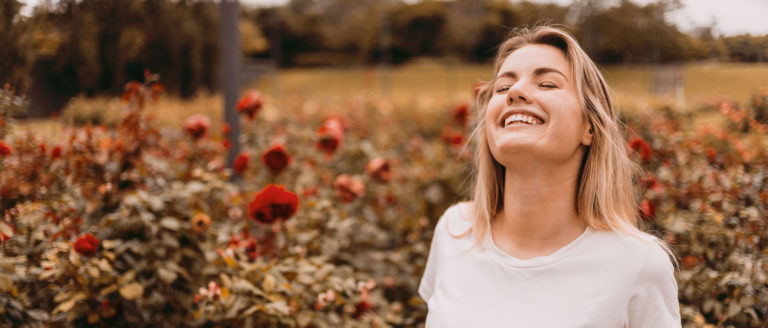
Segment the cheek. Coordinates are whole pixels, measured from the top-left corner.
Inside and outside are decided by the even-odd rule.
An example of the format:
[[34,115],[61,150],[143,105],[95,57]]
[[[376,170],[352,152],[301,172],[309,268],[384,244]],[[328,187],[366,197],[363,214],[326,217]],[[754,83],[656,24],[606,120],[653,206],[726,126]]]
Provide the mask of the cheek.
[[503,96],[494,95],[489,101],[485,113],[485,118],[486,124],[490,124],[495,125],[495,121],[499,116],[504,108],[505,104],[505,97]]
[[574,99],[562,99],[555,107],[559,109],[560,115],[563,119],[559,123],[570,130],[571,129],[577,129],[585,124],[586,120],[584,113],[578,101]]

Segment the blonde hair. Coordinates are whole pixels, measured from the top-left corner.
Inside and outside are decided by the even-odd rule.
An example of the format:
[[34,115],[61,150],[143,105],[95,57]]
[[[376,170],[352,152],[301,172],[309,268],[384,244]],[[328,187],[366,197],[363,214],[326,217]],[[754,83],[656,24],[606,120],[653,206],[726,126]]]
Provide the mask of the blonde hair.
[[[632,180],[639,171],[626,152],[626,144],[607,84],[596,66],[572,36],[560,29],[547,26],[538,26],[533,28],[521,28],[514,31],[512,36],[500,45],[495,59],[493,79],[482,84],[479,88],[476,101],[479,109],[473,133],[476,143],[474,194],[471,204],[475,214],[472,229],[456,237],[461,237],[473,232],[476,246],[480,246],[490,229],[491,219],[503,208],[505,170],[503,166],[492,156],[486,134],[485,115],[493,90],[494,80],[506,58],[513,52],[528,44],[542,44],[554,46],[562,51],[570,64],[576,87],[585,116],[593,131],[592,143],[585,151],[577,184],[576,211],[589,227],[598,230],[611,230],[623,232],[640,237],[649,236],[638,228],[639,217]],[[670,248],[660,241],[663,248],[671,255]]]

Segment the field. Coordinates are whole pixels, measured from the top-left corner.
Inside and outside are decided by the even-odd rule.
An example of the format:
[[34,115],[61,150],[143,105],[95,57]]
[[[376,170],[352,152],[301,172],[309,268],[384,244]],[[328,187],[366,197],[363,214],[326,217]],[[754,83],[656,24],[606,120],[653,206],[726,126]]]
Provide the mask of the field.
[[[463,107],[474,113],[470,100],[473,83],[488,76],[489,66],[447,65],[424,60],[385,72],[367,68],[329,69],[286,69],[244,88],[262,90],[264,98],[246,92],[240,106],[243,150],[231,168],[225,163],[227,127],[221,123],[221,96],[202,94],[190,101],[163,97],[153,101],[152,85],[136,84],[120,99],[77,99],[54,120],[0,123],[0,205],[5,212],[0,224],[0,326],[148,326],[164,322],[170,326],[345,327],[422,327],[427,307],[416,293],[436,221],[449,205],[468,198],[472,154],[464,148],[471,128],[461,114]],[[644,228],[670,243],[680,263],[677,273],[683,327],[767,327],[768,304],[768,88],[768,65],[725,65],[703,64],[682,66],[684,97],[658,95],[653,92],[654,72],[648,67],[629,66],[605,67],[605,74],[615,93],[627,128],[628,154],[644,169],[637,181],[639,209]],[[16,99],[5,91],[3,100]]]
[[[327,110],[334,106],[342,108],[353,99],[365,98],[384,102],[383,111],[403,111],[411,118],[426,124],[433,122],[432,115],[438,110],[449,108],[462,101],[469,101],[471,87],[475,82],[489,79],[490,65],[454,64],[431,60],[424,60],[386,70],[375,67],[284,69],[268,75],[246,87],[260,90],[267,96],[264,115],[272,119],[285,110],[309,112]],[[761,87],[768,86],[768,64],[737,64],[705,63],[701,64],[687,64],[682,66],[684,96],[682,104],[671,95],[653,93],[653,67],[638,65],[623,65],[602,67],[604,75],[615,94],[618,106],[624,111],[642,111],[663,104],[672,104],[682,111],[695,110],[717,98],[729,98],[744,106],[748,105],[751,95]],[[159,123],[179,127],[187,116],[193,113],[204,113],[213,119],[214,129],[221,123],[220,107],[223,101],[218,95],[202,93],[189,100],[163,98],[153,106]],[[93,99],[76,99],[63,113],[65,122],[71,117],[77,122],[94,121],[114,124],[119,118],[121,105],[117,99],[101,98]],[[44,126],[34,130],[44,136],[58,133],[48,120],[34,120],[27,122],[21,122],[20,126]],[[717,120],[717,116],[702,113],[695,120],[706,123]]]

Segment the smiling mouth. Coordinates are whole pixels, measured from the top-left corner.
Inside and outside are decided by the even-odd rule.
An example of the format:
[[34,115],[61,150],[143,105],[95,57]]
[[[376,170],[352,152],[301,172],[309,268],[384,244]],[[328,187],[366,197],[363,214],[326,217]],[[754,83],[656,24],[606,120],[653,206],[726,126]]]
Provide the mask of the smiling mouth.
[[505,119],[503,123],[503,127],[514,126],[521,126],[529,125],[534,126],[543,124],[542,120],[534,116],[527,114],[521,113],[517,113],[509,116]]

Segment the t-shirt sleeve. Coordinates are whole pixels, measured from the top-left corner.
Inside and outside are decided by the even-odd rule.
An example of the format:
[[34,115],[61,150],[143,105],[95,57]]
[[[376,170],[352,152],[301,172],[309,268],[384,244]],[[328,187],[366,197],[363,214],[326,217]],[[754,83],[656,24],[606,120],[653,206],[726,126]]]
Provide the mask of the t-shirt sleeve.
[[425,302],[428,302],[434,291],[436,276],[436,272],[438,268],[439,256],[438,256],[440,244],[440,235],[441,229],[445,224],[446,216],[449,211],[446,212],[438,221],[435,227],[427,260],[427,263],[418,289],[418,293]]
[[435,231],[432,237],[432,242],[429,247],[429,254],[427,257],[427,264],[424,270],[424,274],[421,278],[421,282],[419,285],[419,296],[426,302],[428,302],[435,290],[435,284],[437,277],[437,272],[440,266],[440,259],[441,247],[446,247],[443,243],[443,235],[448,233],[447,226],[449,220],[457,215],[459,205],[455,205],[448,208],[440,218],[435,226]]
[[678,288],[674,273],[674,268],[669,257],[660,245],[656,244],[651,246],[647,253],[642,267],[636,280],[629,303],[628,316],[628,328],[634,328],[681,327],[681,322],[678,298]]

